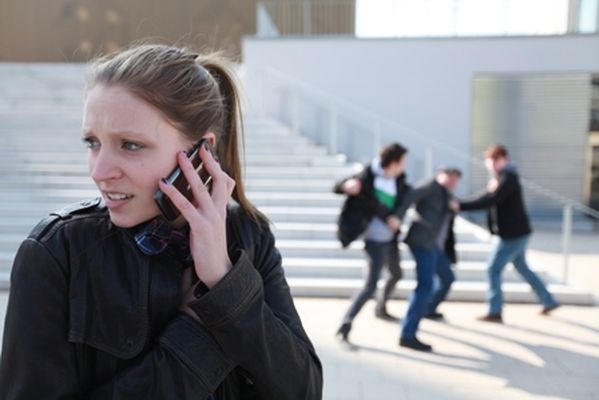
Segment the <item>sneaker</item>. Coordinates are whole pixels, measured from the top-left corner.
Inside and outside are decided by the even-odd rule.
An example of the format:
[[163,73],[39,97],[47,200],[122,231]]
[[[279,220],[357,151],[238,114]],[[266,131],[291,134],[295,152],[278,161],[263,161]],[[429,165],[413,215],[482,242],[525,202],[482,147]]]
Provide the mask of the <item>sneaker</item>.
[[375,315],[376,317],[387,321],[391,321],[396,322],[400,320],[399,318],[390,314],[384,309],[380,309],[376,308],[375,311]]
[[543,308],[540,313],[543,315],[548,315],[554,310],[560,306],[558,303],[552,305],[543,307]]
[[501,323],[503,322],[501,313],[490,313],[492,314],[488,314],[478,317],[477,320],[480,321],[488,322]]
[[345,322],[340,326],[335,335],[341,342],[349,343],[348,336],[351,329],[351,323]]
[[414,350],[426,352],[431,352],[432,350],[432,346],[421,342],[416,338],[415,337],[413,338],[400,338],[399,345],[399,346],[404,347],[406,347]]
[[435,311],[436,312],[431,312],[425,315],[424,318],[430,319],[433,320],[440,320],[444,319],[444,318],[443,314]]

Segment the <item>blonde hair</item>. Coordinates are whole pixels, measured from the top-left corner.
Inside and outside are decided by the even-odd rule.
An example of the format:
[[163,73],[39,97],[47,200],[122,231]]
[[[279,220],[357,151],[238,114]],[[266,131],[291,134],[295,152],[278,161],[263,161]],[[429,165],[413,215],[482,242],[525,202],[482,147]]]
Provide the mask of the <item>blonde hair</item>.
[[243,139],[239,91],[234,72],[230,68],[226,59],[217,53],[199,54],[190,49],[159,44],[141,44],[98,58],[92,62],[88,70],[86,82],[86,92],[97,84],[122,86],[144,101],[156,108],[184,135],[192,141],[197,141],[208,131],[213,131],[217,138],[216,152],[222,168],[236,183],[232,196],[254,221],[267,223],[266,217],[256,209],[246,197],[242,180],[242,169],[239,151],[239,146]]

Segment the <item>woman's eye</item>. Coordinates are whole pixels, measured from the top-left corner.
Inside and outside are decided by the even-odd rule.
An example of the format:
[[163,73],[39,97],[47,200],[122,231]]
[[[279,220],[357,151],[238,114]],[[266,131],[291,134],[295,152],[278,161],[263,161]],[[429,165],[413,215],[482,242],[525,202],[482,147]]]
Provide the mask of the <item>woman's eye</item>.
[[89,149],[91,150],[96,148],[100,146],[99,141],[93,138],[83,138],[84,145]]
[[122,143],[122,147],[124,150],[131,151],[137,151],[143,148],[144,146],[138,143],[127,141],[123,141]]

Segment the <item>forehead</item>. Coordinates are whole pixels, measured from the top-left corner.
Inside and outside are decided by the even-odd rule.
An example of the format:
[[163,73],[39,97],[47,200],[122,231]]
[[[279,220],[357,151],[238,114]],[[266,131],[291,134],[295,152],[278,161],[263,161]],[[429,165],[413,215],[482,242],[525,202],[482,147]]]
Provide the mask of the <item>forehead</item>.
[[84,118],[83,123],[84,129],[90,129],[104,131],[108,132],[139,131],[156,134],[159,127],[167,122],[160,112],[125,88],[118,86],[114,86],[96,85],[87,92],[84,109]]

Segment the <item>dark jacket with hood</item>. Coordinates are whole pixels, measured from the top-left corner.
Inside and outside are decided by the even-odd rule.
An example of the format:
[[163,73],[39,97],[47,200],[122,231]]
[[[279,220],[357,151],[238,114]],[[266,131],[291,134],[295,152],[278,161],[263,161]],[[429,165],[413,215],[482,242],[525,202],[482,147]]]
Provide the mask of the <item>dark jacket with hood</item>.
[[185,268],[169,250],[154,256],[143,254],[137,247],[130,229],[118,228],[111,223],[106,209],[97,201],[90,201],[52,214],[38,225],[20,247],[13,265],[0,368],[0,398],[4,400],[29,399],[195,399],[245,399],[320,399],[322,388],[321,364],[296,312],[281,265],[281,258],[268,227],[258,227],[238,205],[229,208],[227,231],[232,268],[220,282],[209,290],[198,290],[188,305],[198,319],[180,311],[182,274]]
[[[455,237],[453,228],[455,213],[449,209],[449,202],[451,195],[445,187],[440,184],[434,179],[410,191],[405,197],[403,202],[397,211],[398,218],[402,219],[410,206],[415,204],[415,213],[414,217],[404,241],[409,245],[420,247],[430,250],[436,249],[436,241],[442,228],[447,228],[446,240],[442,249],[452,263],[457,263],[457,256],[455,248]],[[448,217],[447,225],[443,224]]]
[[522,188],[519,181],[517,170],[513,164],[509,163],[506,167],[497,174],[498,185],[495,191],[491,192],[486,192],[477,198],[460,202],[460,209],[465,211],[470,210],[487,209],[487,221],[488,227],[491,233],[497,235],[503,239],[511,239],[530,234],[532,231],[528,216],[524,204]]
[[375,178],[375,174],[371,166],[367,166],[358,175],[347,178],[335,184],[333,191],[338,194],[346,194],[343,190],[343,185],[348,179],[355,178],[359,179],[361,183],[361,190],[359,194],[354,196],[347,196],[338,219],[337,228],[337,236],[344,248],[348,246],[362,234],[366,229],[370,221],[373,217],[377,217],[384,221],[397,209],[406,193],[410,190],[410,186],[406,182],[406,175],[403,173],[396,178],[396,198],[394,206],[390,208],[378,201],[375,195],[374,182]]

